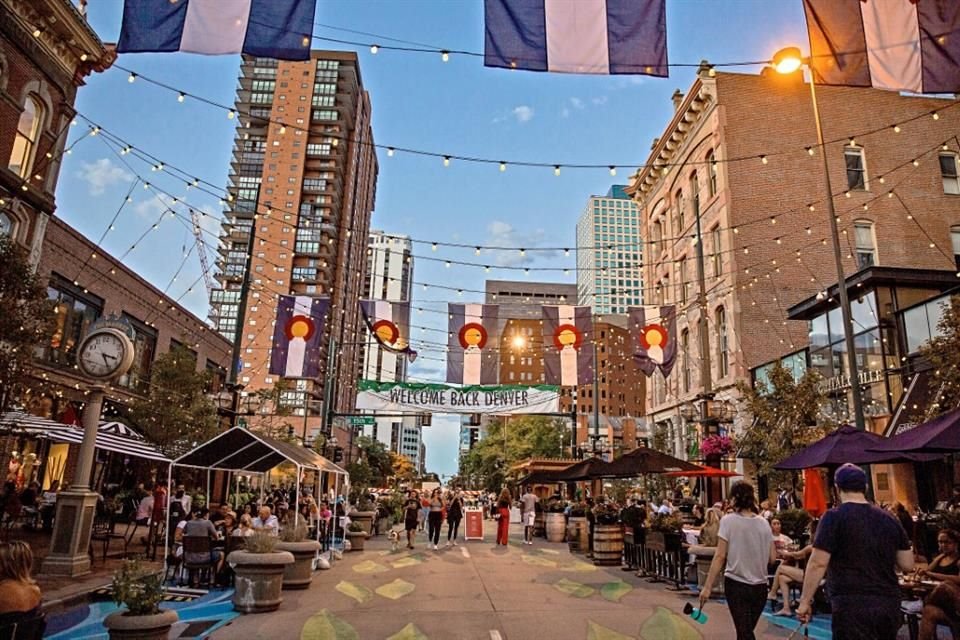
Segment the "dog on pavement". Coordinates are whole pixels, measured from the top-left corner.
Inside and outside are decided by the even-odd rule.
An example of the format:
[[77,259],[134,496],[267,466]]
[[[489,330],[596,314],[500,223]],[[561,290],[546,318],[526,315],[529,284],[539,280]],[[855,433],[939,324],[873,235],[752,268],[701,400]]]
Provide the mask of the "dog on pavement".
[[395,529],[391,529],[388,535],[391,545],[391,551],[396,553],[399,549],[400,537],[400,533]]

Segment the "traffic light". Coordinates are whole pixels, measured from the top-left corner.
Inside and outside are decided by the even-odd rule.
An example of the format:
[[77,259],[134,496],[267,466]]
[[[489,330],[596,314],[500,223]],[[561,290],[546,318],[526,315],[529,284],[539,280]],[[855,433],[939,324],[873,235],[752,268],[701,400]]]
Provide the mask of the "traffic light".
[[333,457],[333,462],[336,463],[342,462],[344,457],[343,454],[343,448],[338,446],[334,448]]

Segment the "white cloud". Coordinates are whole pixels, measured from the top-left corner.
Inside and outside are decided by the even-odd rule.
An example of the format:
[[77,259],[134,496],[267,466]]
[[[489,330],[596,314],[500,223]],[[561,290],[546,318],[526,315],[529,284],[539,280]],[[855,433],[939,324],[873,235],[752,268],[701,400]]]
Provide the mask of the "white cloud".
[[518,122],[523,123],[530,121],[534,116],[534,110],[532,107],[525,105],[521,105],[514,108],[512,112]]
[[564,106],[561,110],[560,115],[561,118],[567,118],[569,117],[571,113],[569,108],[565,107]]
[[150,220],[155,222],[168,208],[158,197],[154,196],[141,201],[136,202],[133,207],[134,213],[138,216],[145,219]]
[[585,106],[584,101],[577,97],[571,97],[569,100],[570,104],[575,108],[579,110],[583,109]]
[[601,106],[606,104],[608,100],[607,96],[598,96],[591,99],[592,104],[597,106]]
[[543,242],[545,235],[545,229],[539,228],[531,232],[519,232],[509,223],[495,219],[487,227],[488,236],[484,244],[491,246],[516,247],[515,249],[505,250],[487,250],[486,253],[494,256],[493,264],[497,266],[512,267],[527,265],[533,262],[536,257],[548,257],[554,252],[537,251],[526,251],[524,255],[520,254],[519,248],[534,248]]
[[132,180],[133,176],[123,168],[116,165],[108,158],[102,158],[93,162],[83,163],[77,175],[80,179],[87,183],[89,195],[98,196],[104,193],[106,189],[116,184]]

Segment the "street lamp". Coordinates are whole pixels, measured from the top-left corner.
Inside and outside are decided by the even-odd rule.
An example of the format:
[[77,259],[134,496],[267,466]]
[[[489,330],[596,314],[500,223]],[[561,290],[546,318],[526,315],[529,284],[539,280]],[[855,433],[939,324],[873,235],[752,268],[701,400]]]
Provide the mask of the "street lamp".
[[803,58],[798,47],[788,47],[775,52],[772,61],[775,71],[785,74],[795,72],[805,64],[811,71],[809,85],[817,136],[817,143],[820,150],[825,184],[828,218],[838,282],[839,297],[844,331],[844,340],[846,348],[856,427],[860,430],[866,430],[853,331],[850,306],[846,287],[844,270],[842,261],[839,235],[828,162],[815,86],[815,75],[809,58]]
[[218,414],[229,419],[230,428],[236,426],[238,416],[249,416],[255,414],[256,395],[243,392],[244,385],[237,383],[227,382],[215,396],[218,407]]

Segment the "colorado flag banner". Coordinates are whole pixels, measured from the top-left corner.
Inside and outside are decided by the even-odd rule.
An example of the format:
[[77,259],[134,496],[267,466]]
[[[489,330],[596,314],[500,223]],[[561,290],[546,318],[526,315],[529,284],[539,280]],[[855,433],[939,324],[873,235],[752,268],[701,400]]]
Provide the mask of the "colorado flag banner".
[[593,349],[587,343],[593,339],[591,307],[559,306],[543,306],[543,346],[546,384],[552,385],[571,386],[593,382],[594,362]]
[[144,52],[187,52],[212,55],[242,53],[255,56],[289,60],[309,60],[316,0],[125,0],[120,37],[117,47],[119,53]]
[[639,367],[649,378],[658,367],[664,378],[668,377],[675,363],[677,348],[676,323],[676,307],[672,305],[660,307],[660,322],[647,322],[645,308],[632,306],[629,310],[629,329],[634,338],[634,357]]
[[821,84],[855,86],[924,93],[952,93],[960,91],[960,4],[954,0],[804,0],[815,81]]
[[604,74],[640,74],[664,77],[668,76],[665,0],[485,0],[485,66],[550,72]]
[[499,367],[498,305],[470,304],[458,304],[450,303],[448,307],[449,316],[448,333],[447,382],[466,385],[484,385],[497,384]]
[[360,305],[364,320],[372,336],[380,347],[392,353],[405,355],[411,363],[417,358],[417,352],[410,347],[410,331],[409,327],[410,311],[409,303],[403,302],[393,302],[382,300],[361,300]]
[[293,378],[317,378],[320,373],[320,344],[325,321],[329,310],[330,302],[329,298],[281,295],[279,298],[269,370],[270,374]]

